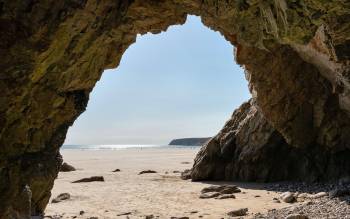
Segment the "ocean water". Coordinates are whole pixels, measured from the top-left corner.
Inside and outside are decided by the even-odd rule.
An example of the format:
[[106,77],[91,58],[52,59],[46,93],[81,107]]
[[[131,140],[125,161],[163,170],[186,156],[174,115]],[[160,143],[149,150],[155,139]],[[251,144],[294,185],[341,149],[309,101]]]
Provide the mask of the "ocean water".
[[69,149],[84,150],[115,150],[134,149],[144,149],[157,148],[161,149],[178,148],[197,148],[201,146],[190,146],[170,145],[63,145],[61,148],[61,150]]

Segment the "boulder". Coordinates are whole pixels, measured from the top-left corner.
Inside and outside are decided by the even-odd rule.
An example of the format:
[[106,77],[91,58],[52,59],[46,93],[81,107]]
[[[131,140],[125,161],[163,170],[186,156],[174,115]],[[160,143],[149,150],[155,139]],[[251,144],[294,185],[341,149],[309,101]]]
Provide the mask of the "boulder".
[[69,172],[77,170],[72,166],[65,162],[64,162],[61,167],[60,170],[60,172]]

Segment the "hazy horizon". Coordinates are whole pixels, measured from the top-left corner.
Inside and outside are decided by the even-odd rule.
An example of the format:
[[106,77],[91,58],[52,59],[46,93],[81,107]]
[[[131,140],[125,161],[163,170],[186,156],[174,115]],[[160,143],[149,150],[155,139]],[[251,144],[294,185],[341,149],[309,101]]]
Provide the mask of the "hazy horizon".
[[230,117],[235,108],[250,98],[249,92],[242,68],[235,63],[233,53],[233,47],[220,34],[209,29],[203,25],[198,17],[189,16],[186,24],[173,26],[161,34],[148,34],[137,37],[137,42],[130,46],[124,54],[118,69],[106,70],[90,95],[90,100],[86,110],[75,122],[68,132],[64,145],[88,145],[139,144],[162,145],[167,144],[173,139],[178,138],[201,137],[210,137],[216,134]]

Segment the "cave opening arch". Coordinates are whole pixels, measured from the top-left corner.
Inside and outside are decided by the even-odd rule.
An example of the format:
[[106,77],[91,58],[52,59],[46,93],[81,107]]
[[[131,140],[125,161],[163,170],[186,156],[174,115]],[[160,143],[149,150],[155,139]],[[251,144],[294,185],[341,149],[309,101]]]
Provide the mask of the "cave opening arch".
[[87,109],[75,122],[69,130],[64,144],[64,148],[76,146],[85,147],[115,147],[124,145],[128,147],[139,145],[166,145],[174,138],[208,137],[213,136],[218,132],[234,109],[250,98],[247,83],[242,68],[234,63],[232,54],[233,48],[220,34],[204,27],[198,17],[190,16],[184,25],[171,26],[167,31],[160,34],[149,34],[142,36],[138,36],[136,42],[127,49],[118,68],[105,71],[91,93]]
[[[348,35],[349,23],[340,18],[348,17],[349,2],[320,2],[308,1],[304,4],[286,1],[261,2],[257,1],[202,1],[196,0],[180,1],[176,0],[148,1],[97,1],[89,0],[69,2],[63,1],[27,3],[19,1],[0,3],[1,34],[2,40],[0,46],[1,64],[1,96],[0,141],[1,149],[0,172],[0,217],[6,218],[10,215],[35,214],[44,210],[61,161],[58,151],[64,140],[68,128],[85,109],[89,94],[104,69],[116,67],[123,53],[135,39],[136,34],[150,32],[157,33],[174,24],[183,24],[187,14],[200,15],[205,25],[220,32],[237,48],[236,57],[238,63],[245,66],[249,83],[254,99],[251,109],[242,114],[242,122],[262,121],[260,128],[267,124],[297,153],[306,153],[305,164],[293,172],[280,175],[284,178],[294,177],[321,180],[332,180],[350,175],[348,154],[350,134],[349,121],[349,66]],[[249,180],[257,179],[254,172],[242,173],[234,176]],[[224,142],[219,136],[210,145],[219,145]],[[19,200],[32,205],[29,209],[18,205]],[[211,171],[198,176],[218,176]],[[199,154],[204,160],[206,153],[204,149]],[[264,120],[254,120],[259,113]],[[253,140],[243,138],[243,143]],[[204,163],[204,167],[216,166]],[[196,177],[201,171],[192,174]]]

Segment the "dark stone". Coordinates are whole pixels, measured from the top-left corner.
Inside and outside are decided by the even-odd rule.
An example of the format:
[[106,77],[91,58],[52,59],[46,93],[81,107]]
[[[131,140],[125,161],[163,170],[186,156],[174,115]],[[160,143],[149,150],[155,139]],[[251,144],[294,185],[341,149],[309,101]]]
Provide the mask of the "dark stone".
[[52,199],[51,203],[58,203],[62,201],[70,199],[70,194],[68,193],[63,193],[59,194],[56,198]]
[[158,173],[156,171],[152,170],[146,170],[139,172],[139,175],[143,174],[154,173]]
[[242,191],[235,185],[214,185],[202,189],[201,192],[202,193],[215,192],[219,192],[221,194],[229,194],[238,193]]
[[79,183],[92,182],[97,181],[104,182],[104,177],[102,176],[91,176],[93,177],[83,178],[79,180],[74,181],[71,183]]
[[65,162],[64,162],[61,167],[60,170],[60,172],[69,172],[77,170],[72,166]]
[[187,169],[182,172],[181,173],[181,179],[185,180],[190,179],[191,179],[191,174],[192,170],[191,169]]
[[227,213],[228,215],[232,217],[243,216],[247,215],[248,209],[249,208],[239,208],[241,209],[234,210]]

